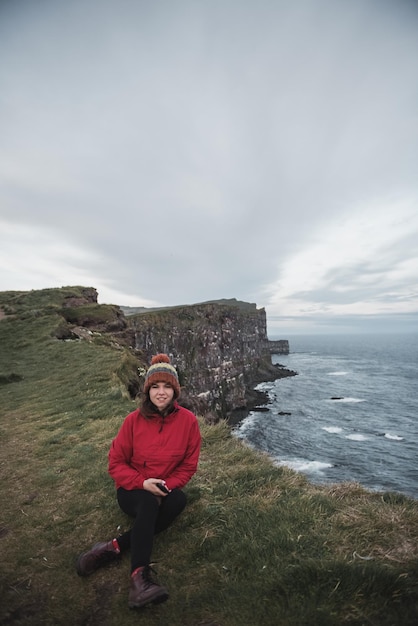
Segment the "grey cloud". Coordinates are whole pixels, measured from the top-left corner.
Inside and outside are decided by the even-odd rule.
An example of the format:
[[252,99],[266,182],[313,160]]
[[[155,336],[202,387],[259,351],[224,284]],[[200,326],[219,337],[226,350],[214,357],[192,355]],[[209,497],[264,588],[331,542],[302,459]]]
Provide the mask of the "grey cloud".
[[[309,244],[313,232],[357,204],[388,194],[417,193],[418,136],[415,123],[416,105],[417,12],[404,1],[271,3],[239,1],[200,3],[185,0],[150,2],[86,0],[67,3],[49,0],[36,7],[30,2],[3,3],[0,26],[0,82],[4,96],[0,105],[2,142],[0,151],[1,215],[9,220],[52,227],[96,256],[90,270],[114,289],[163,304],[174,304],[229,296],[258,302],[289,257]],[[384,256],[366,265],[334,268],[326,278],[327,288],[297,295],[317,302],[349,302],[365,296],[366,290],[358,284],[357,276],[380,276],[384,294],[389,264]],[[335,288],[341,281],[351,286],[351,293],[335,295]],[[379,299],[378,280],[372,296]]]

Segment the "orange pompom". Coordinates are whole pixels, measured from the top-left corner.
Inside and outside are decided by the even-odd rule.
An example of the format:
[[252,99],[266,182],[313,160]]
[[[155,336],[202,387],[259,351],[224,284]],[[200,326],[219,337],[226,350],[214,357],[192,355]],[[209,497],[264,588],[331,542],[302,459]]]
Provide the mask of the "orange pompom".
[[152,357],[151,363],[152,365],[158,363],[170,363],[170,358],[165,354],[161,353]]

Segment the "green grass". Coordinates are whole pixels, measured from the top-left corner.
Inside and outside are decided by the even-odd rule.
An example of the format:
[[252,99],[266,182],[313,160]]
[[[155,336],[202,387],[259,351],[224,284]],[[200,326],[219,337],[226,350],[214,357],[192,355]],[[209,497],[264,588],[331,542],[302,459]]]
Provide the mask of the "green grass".
[[[129,354],[99,337],[90,341],[58,341],[53,332],[61,322],[59,298],[44,314],[39,303],[30,301],[37,315],[20,295],[21,311],[0,321],[0,550],[0,625],[125,626],[141,624],[165,626],[336,625],[407,626],[418,623],[418,503],[397,493],[370,493],[355,483],[317,487],[289,469],[274,467],[268,458],[233,438],[225,421],[211,427],[201,420],[203,444],[199,471],[186,488],[189,505],[173,526],[155,540],[154,557],[159,579],[170,589],[169,602],[137,612],[128,610],[129,558],[84,580],[76,575],[74,565],[77,555],[96,541],[108,539],[129,527],[130,521],[117,507],[113,483],[107,473],[107,451],[125,415],[137,406],[125,389],[133,365]],[[7,291],[7,302],[17,298]]]

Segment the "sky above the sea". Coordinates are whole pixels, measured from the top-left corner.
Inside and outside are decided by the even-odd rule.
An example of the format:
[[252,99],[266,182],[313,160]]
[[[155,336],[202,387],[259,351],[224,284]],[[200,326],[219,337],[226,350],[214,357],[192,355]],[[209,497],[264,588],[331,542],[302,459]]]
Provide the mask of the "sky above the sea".
[[73,285],[96,287],[100,303],[147,307],[197,303],[222,298],[237,298],[266,308],[269,337],[303,333],[401,331],[418,329],[418,2],[408,0],[0,0],[0,291],[40,289]]

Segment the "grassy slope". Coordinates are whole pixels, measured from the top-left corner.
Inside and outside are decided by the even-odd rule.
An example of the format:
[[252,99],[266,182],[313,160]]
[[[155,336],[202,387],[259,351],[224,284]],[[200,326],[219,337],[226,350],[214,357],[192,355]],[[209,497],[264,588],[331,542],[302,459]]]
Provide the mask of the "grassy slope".
[[286,625],[326,625],[331,624],[412,625],[418,622],[418,503],[396,494],[372,494],[353,484],[318,488],[290,470],[273,467],[269,460],[231,437],[225,422],[215,426],[201,425],[204,442],[199,472],[188,485],[189,506],[176,524],[156,540],[154,554],[159,577],[172,593],[169,602],[134,613],[127,608],[129,557],[117,566],[102,570],[88,579],[80,579],[73,568],[77,554],[97,540],[107,539],[129,527],[129,520],[117,508],[113,484],[107,474],[107,451],[125,415],[135,408],[116,372],[122,371],[126,354],[103,342],[59,341],[50,336],[59,321],[55,313],[30,315],[27,311],[21,318],[0,320],[0,464],[1,480],[0,503],[0,625],[12,624],[79,625],[122,625],[137,624],[185,626]]

